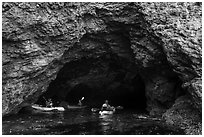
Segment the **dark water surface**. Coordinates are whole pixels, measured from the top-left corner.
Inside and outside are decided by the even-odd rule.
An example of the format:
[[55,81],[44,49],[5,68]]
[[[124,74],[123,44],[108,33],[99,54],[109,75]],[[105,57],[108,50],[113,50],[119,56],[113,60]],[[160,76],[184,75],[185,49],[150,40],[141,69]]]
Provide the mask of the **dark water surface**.
[[63,135],[67,134],[78,135],[92,135],[90,134],[98,135],[100,134],[105,135],[110,134],[114,135],[121,134],[125,134],[148,135],[166,135],[181,134],[185,134],[181,129],[171,127],[165,124],[165,122],[157,118],[153,118],[143,113],[144,114],[134,111],[124,111],[118,112],[112,115],[101,116],[97,113],[93,113],[88,109],[84,109],[82,110],[73,110],[59,113],[57,112],[41,114],[21,114],[3,117],[2,124],[2,134],[8,134],[17,135],[21,134],[28,135],[26,134],[35,135],[51,134],[58,135]]

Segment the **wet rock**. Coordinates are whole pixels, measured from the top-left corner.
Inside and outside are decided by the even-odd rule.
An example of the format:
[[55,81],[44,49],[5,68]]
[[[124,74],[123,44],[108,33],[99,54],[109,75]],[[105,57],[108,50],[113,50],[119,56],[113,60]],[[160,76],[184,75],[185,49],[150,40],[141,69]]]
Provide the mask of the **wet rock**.
[[176,100],[174,105],[168,110],[163,114],[163,118],[165,119],[167,123],[174,126],[178,126],[186,132],[186,134],[196,135],[201,134],[202,134],[202,124],[201,113],[193,107],[193,104],[189,98],[190,97],[185,96],[181,96],[183,97],[180,97]]

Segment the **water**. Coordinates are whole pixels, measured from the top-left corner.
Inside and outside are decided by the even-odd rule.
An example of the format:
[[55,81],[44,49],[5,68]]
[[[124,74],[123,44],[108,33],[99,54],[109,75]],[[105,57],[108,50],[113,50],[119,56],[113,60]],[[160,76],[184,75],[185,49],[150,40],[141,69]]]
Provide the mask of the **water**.
[[57,112],[41,114],[21,114],[4,117],[2,121],[2,134],[23,135],[42,135],[46,134],[53,135],[111,135],[125,134],[130,135],[172,135],[184,134],[184,132],[177,128],[166,125],[165,122],[157,118],[153,118],[145,114],[133,111],[121,111],[112,115],[101,116],[97,113],[93,113],[88,109],[81,110],[73,110],[59,113]]

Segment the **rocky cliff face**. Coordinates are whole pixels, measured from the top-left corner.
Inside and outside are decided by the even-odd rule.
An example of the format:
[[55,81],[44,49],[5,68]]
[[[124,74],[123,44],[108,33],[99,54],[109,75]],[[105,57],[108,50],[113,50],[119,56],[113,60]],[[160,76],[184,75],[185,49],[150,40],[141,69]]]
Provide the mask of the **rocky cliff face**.
[[[67,95],[68,91],[72,91],[73,87],[81,83],[88,85],[94,85],[95,89],[101,89],[100,84],[104,81],[106,86],[111,85],[106,89],[116,89],[124,85],[124,81],[127,83],[140,75],[145,85],[145,91],[147,110],[153,115],[161,115],[165,112],[175,111],[183,116],[185,114],[178,112],[174,104],[175,99],[184,94],[188,97],[192,104],[185,108],[201,112],[202,110],[202,81],[201,77],[202,73],[202,47],[201,18],[202,16],[201,3],[3,3],[2,8],[2,64],[3,88],[2,93],[3,115],[18,112],[24,103],[35,103],[41,95],[46,92],[51,82],[59,77],[58,75],[66,65],[68,72],[64,73],[67,77],[58,81],[64,81],[65,88],[61,96]],[[115,82],[118,76],[123,74],[119,81]],[[182,98],[175,103],[186,100],[186,98]],[[174,116],[173,114],[168,116],[168,120]],[[179,125],[177,121],[169,122]],[[187,119],[198,119],[196,118],[187,117]],[[84,62],[92,62],[90,65]],[[88,67],[83,69],[84,64]],[[129,89],[130,93],[135,90]],[[113,65],[110,64],[114,62],[118,62]],[[200,128],[192,126],[193,129]],[[113,66],[118,66],[118,68],[113,68]],[[79,70],[70,68],[80,68]],[[202,117],[197,112],[198,117]],[[167,115],[163,115],[165,119]],[[93,65],[95,61],[98,62]]]

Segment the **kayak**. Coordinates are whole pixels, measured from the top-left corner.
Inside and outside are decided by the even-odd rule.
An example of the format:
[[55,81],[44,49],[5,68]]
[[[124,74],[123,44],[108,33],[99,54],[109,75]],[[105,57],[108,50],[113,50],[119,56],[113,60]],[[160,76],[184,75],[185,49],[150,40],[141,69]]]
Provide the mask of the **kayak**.
[[62,107],[43,107],[35,105],[32,105],[31,107],[38,110],[45,111],[64,111],[66,110]]
[[[122,106],[116,106],[118,107],[113,108],[115,107],[111,108],[114,109],[109,111],[114,111],[115,113],[115,110],[121,110],[125,108]],[[98,112],[101,110],[98,108],[93,108],[90,110],[94,113]],[[107,114],[112,112],[105,112],[103,113],[107,113]],[[101,114],[102,112],[103,111],[100,112]]]
[[102,115],[111,115],[115,112],[115,108],[111,109],[113,110],[103,110],[99,111],[99,114]]
[[99,114],[102,115],[111,115],[116,111],[99,111]]
[[74,105],[67,105],[67,109],[81,109],[86,108],[86,106],[82,106]]
[[63,101],[58,105],[61,107],[65,108],[66,110],[71,109],[82,109],[88,107],[86,106],[73,105],[69,105],[67,102]]

